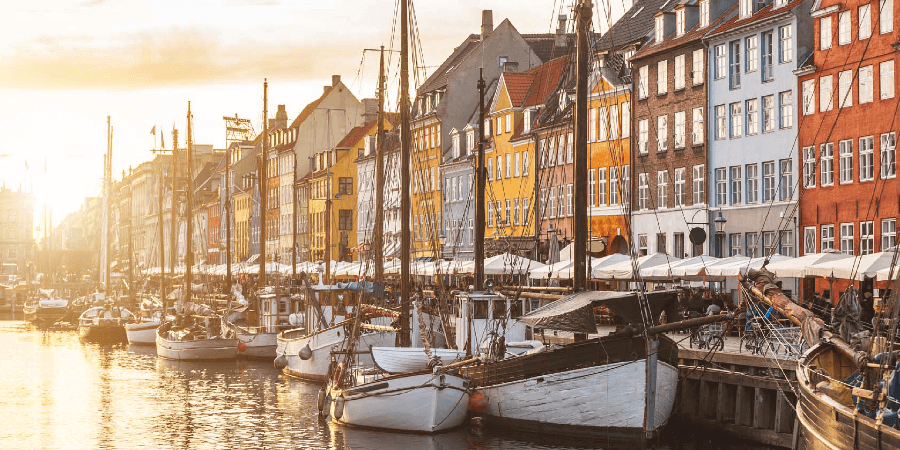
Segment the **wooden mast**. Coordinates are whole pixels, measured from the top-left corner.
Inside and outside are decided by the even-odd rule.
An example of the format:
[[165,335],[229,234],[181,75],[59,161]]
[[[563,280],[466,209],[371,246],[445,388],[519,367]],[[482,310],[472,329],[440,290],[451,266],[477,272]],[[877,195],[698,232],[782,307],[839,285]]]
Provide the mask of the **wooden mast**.
[[401,270],[400,326],[399,345],[405,347],[410,346],[410,335],[409,312],[411,287],[410,282],[411,247],[410,234],[411,213],[410,190],[410,160],[411,156],[410,145],[410,110],[408,86],[409,81],[408,52],[408,0],[401,0],[400,16],[401,28],[401,43],[400,104],[401,128],[400,132],[401,148],[400,162],[401,182]]
[[259,240],[260,249],[259,258],[259,272],[257,288],[261,288],[265,285],[266,273],[266,246],[267,198],[267,187],[268,181],[267,170],[268,148],[268,127],[267,104],[267,80],[264,79],[263,129],[262,140],[262,154],[259,175],[260,199],[260,225]]
[[226,235],[226,256],[225,260],[226,268],[226,290],[225,294],[228,295],[229,303],[231,298],[232,276],[231,263],[232,265],[231,248],[232,221],[231,214],[231,193],[230,170],[231,146],[227,146],[225,158],[226,162],[225,169],[225,178],[224,183],[225,195]]
[[187,121],[187,173],[185,189],[186,191],[186,210],[185,214],[186,222],[186,232],[185,273],[184,282],[185,288],[185,302],[190,302],[192,298],[192,268],[194,261],[192,243],[193,219],[193,176],[192,161],[193,157],[192,130],[192,117],[189,100],[188,104]]
[[587,82],[589,66],[588,56],[589,46],[589,32],[591,24],[592,10],[591,0],[582,0],[576,14],[577,38],[575,132],[574,178],[574,258],[575,262],[574,271],[574,291],[581,291],[586,289],[588,219],[587,214],[587,167],[588,163],[587,150],[587,103],[588,89]]
[[478,146],[476,164],[476,180],[475,227],[474,260],[475,266],[474,272],[475,291],[483,291],[484,275],[484,252],[486,199],[485,198],[486,184],[484,138],[484,106],[485,84],[482,67],[479,72],[479,79],[477,85],[479,93],[479,110],[477,131],[478,139]]
[[383,233],[384,207],[385,164],[384,141],[385,137],[384,122],[384,114],[385,92],[384,46],[380,47],[380,61],[378,89],[379,112],[378,110],[375,158],[375,216],[372,245],[374,253],[374,279],[378,282],[382,282],[384,277]]
[[170,273],[174,278],[177,255],[177,245],[178,241],[177,230],[178,181],[178,165],[177,161],[178,145],[178,130],[173,128],[172,163],[173,170],[172,179],[171,219],[170,228]]
[[105,254],[104,259],[104,281],[107,294],[111,293],[110,257],[111,243],[109,238],[111,214],[109,212],[111,208],[111,182],[112,142],[112,137],[111,118],[107,115],[107,137],[108,139],[105,166],[104,180],[106,201],[104,207],[104,223],[105,243],[104,250]]
[[164,234],[163,211],[163,195],[164,191],[163,166],[163,159],[161,154],[159,160],[160,163],[158,179],[159,186],[158,205],[159,250],[160,264],[160,296],[163,307],[163,312],[162,317],[165,318],[166,304],[166,292],[165,269],[165,243]]

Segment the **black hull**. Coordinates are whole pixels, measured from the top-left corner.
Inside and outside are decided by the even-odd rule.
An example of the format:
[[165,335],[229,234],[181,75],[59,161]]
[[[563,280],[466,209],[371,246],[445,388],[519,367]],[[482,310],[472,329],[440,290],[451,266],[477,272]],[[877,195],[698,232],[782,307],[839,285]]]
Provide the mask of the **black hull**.
[[81,339],[92,342],[105,343],[123,343],[127,342],[127,337],[124,326],[93,326],[89,327],[80,327],[79,332]]
[[62,320],[68,313],[68,308],[41,308],[34,310],[27,307],[24,311],[24,319],[27,321],[40,328],[47,328]]

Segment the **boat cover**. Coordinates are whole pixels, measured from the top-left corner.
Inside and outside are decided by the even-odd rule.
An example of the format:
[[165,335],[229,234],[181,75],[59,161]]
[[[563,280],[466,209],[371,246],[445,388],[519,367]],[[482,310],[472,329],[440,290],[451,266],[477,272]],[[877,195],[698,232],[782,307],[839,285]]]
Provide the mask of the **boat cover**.
[[[636,292],[604,291],[587,291],[570,295],[537,309],[519,318],[518,321],[534,327],[583,333],[596,333],[597,329],[593,311],[593,307],[606,306],[620,317],[627,323],[639,324],[643,322],[639,300]],[[657,291],[646,294],[654,323],[648,325],[653,326],[662,311],[670,310],[675,306],[677,297],[676,291]]]

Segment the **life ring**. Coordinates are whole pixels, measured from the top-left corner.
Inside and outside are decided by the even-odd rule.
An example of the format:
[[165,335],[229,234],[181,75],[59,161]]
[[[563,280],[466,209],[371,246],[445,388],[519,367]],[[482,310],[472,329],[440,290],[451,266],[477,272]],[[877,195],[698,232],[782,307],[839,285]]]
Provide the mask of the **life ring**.
[[333,379],[333,383],[335,386],[339,385],[343,377],[345,364],[346,363],[342,362],[337,365],[337,366],[335,370]]

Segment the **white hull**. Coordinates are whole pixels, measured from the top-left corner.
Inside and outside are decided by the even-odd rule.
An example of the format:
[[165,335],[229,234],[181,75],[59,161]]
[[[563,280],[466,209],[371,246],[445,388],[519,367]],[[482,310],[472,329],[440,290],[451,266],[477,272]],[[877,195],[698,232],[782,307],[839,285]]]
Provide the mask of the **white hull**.
[[[424,352],[424,348],[412,347],[372,347],[372,355],[375,365],[385,372],[392,373],[407,373],[423,371],[428,369],[429,356]],[[430,351],[432,355],[440,358],[441,364],[445,366],[453,362],[465,359],[465,350],[437,349],[432,348]]]
[[[441,374],[422,373],[386,378],[342,391],[331,391],[332,400],[329,404],[329,414],[334,422],[359,427],[401,431],[430,433],[450,429],[461,425],[466,419],[470,391],[464,378],[450,374]],[[343,395],[344,403],[341,419],[337,419],[335,410],[337,403],[334,399]]]
[[125,331],[129,344],[138,345],[155,345],[156,339],[156,331],[160,324],[159,320],[153,320],[144,322],[128,324],[125,325]]
[[244,333],[237,331],[236,335],[239,341],[245,344],[245,351],[239,352],[239,356],[251,358],[264,358],[273,359],[277,356],[276,352],[277,346],[277,333]]
[[657,362],[657,383],[655,405],[655,427],[644,431],[646,378],[646,359],[577,369],[476,389],[487,399],[483,413],[489,418],[521,428],[530,428],[535,431],[554,430],[564,432],[571,427],[571,431],[613,435],[638,436],[645,432],[654,432],[665,424],[672,413],[679,372],[676,368],[664,362]]
[[[277,355],[285,355],[288,365],[282,370],[286,375],[302,379],[325,382],[331,360],[331,352],[345,349],[345,330],[343,326],[336,326],[307,335],[300,335],[304,330],[291,330],[279,333],[277,340]],[[354,366],[358,367],[373,366],[372,356],[368,352],[369,346],[389,346],[394,345],[396,333],[392,331],[388,332],[379,332],[363,333],[356,348],[360,352],[355,359]],[[311,357],[306,360],[299,358],[299,351],[308,345],[311,350]]]
[[174,341],[163,338],[158,331],[156,334],[156,345],[157,355],[162,358],[177,360],[224,360],[237,358],[238,352],[238,340],[222,338],[216,339],[202,339],[187,341]]

